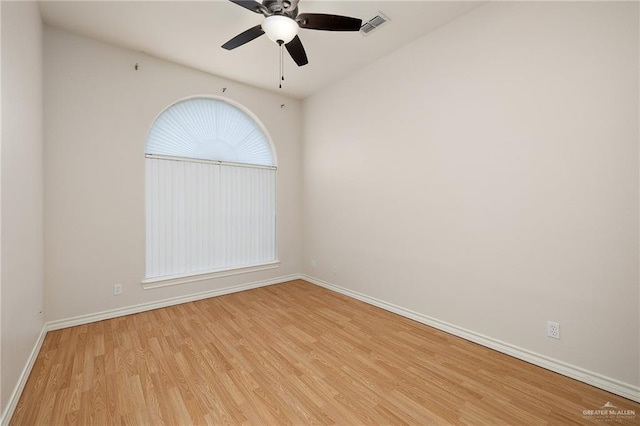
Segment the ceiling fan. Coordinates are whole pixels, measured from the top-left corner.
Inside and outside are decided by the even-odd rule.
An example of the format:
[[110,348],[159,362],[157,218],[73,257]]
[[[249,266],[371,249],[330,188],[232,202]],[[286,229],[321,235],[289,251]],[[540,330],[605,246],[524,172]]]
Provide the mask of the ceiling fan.
[[298,0],[264,0],[260,3],[254,0],[230,0],[230,1],[255,13],[262,14],[265,18],[261,24],[255,26],[239,34],[222,45],[223,49],[231,50],[243,45],[261,36],[266,33],[269,38],[280,46],[284,45],[294,61],[299,67],[308,64],[308,59],[301,41],[297,34],[298,28],[331,31],[359,31],[363,20],[350,17],[328,14],[308,13],[298,14]]

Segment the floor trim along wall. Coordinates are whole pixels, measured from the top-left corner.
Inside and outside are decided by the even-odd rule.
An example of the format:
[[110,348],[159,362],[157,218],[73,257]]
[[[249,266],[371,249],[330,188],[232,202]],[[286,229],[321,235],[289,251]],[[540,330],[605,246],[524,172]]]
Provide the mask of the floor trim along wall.
[[8,401],[7,406],[0,416],[0,426],[8,426],[14,411],[17,406],[20,397],[25,386],[30,373],[34,365],[43,343],[47,332],[46,325],[44,325],[32,350],[25,366],[19,377],[18,382]]
[[293,274],[291,275],[249,283],[198,293],[147,303],[90,314],[84,315],[62,320],[52,321],[47,323],[47,330],[50,331],[118,317],[156,309],[204,299],[238,292],[281,283],[302,278],[301,274]]
[[616,380],[515,346],[429,317],[380,300],[327,282],[310,276],[299,274],[291,275],[234,286],[132,306],[45,323],[5,409],[0,418],[0,426],[8,426],[19,399],[42,346],[47,332],[64,328],[76,326],[179,304],[286,282],[297,279],[302,279],[308,282],[342,294],[462,338],[569,377],[640,403],[640,388]]
[[324,281],[304,274],[302,279],[311,283],[342,294],[413,320],[459,337],[495,350],[549,370],[580,381],[640,403],[640,388],[566,363],[492,338],[400,307],[383,301]]

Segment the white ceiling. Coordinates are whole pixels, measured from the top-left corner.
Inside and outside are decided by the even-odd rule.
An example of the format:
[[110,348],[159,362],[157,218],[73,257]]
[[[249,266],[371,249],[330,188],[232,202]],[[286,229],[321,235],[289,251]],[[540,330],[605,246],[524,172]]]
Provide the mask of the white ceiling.
[[228,1],[222,0],[205,1],[41,1],[40,7],[43,20],[46,24],[122,47],[144,52],[157,57],[237,81],[298,98],[305,98],[327,85],[485,3],[477,1],[466,2],[450,1],[336,1],[300,0],[299,13],[317,12],[357,17],[367,21],[380,11],[390,18],[390,22],[367,36],[361,34],[319,31],[301,29],[299,35],[305,47],[309,60],[309,65],[297,67],[287,54],[285,65],[285,81],[282,89],[278,89],[279,54],[277,45],[264,36],[234,50],[227,51],[219,47],[235,35],[262,22],[262,17]]

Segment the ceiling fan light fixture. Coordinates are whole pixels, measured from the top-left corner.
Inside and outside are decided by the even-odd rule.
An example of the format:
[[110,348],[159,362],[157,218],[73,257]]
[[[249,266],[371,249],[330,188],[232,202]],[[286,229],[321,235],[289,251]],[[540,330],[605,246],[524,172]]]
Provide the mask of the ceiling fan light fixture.
[[273,15],[265,18],[262,24],[262,28],[269,38],[276,43],[280,44],[280,41],[285,44],[289,43],[297,34],[298,28],[298,23],[294,20],[286,16],[278,15]]

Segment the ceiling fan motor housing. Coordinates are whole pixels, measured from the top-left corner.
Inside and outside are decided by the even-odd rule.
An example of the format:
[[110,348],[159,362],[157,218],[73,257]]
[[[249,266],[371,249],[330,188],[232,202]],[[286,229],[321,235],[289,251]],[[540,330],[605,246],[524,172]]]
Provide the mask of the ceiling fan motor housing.
[[293,19],[298,15],[298,0],[264,0],[262,4],[268,10],[271,15],[283,15],[289,17]]

